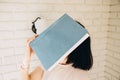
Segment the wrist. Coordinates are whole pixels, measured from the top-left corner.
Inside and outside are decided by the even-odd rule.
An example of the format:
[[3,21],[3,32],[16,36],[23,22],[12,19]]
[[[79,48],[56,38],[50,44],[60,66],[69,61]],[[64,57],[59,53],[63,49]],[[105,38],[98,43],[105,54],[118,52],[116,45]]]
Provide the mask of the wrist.
[[27,66],[30,64],[30,59],[24,58],[26,59],[23,59],[22,63]]
[[27,54],[24,55],[24,60],[28,62],[30,62],[31,57]]
[[22,62],[21,66],[19,67],[23,70],[28,71],[30,63],[29,65],[29,63],[25,58]]

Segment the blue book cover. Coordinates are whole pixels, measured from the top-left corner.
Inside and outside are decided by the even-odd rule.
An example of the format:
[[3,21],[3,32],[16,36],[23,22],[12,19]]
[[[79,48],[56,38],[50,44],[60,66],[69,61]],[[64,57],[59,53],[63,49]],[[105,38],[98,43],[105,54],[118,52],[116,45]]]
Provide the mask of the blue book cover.
[[50,71],[52,69],[62,60],[68,55],[76,48],[86,39],[90,36],[89,35],[86,29],[85,29],[71,18],[71,17],[66,14],[65,14],[56,21],[40,34],[39,35],[39,36],[30,43],[30,45],[36,54],[40,61],[44,69]]

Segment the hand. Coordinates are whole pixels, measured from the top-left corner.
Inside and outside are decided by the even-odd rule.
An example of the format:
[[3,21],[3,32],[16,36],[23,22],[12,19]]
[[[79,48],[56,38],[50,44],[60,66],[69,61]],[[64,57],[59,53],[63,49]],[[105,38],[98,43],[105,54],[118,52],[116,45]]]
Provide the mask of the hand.
[[28,63],[29,62],[32,56],[33,54],[34,56],[34,52],[30,46],[30,42],[34,40],[38,35],[34,35],[34,36],[27,39],[26,51],[25,55],[25,59]]

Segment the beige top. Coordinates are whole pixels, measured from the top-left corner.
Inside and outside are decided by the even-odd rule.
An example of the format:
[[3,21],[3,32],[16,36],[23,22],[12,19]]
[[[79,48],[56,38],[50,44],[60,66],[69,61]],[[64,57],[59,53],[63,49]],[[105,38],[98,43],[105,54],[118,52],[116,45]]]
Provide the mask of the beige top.
[[83,70],[72,67],[71,64],[67,65],[63,65],[59,64],[53,69],[52,70],[52,71],[47,72],[49,71],[45,72],[45,73],[42,80],[90,80],[88,76],[88,72]]

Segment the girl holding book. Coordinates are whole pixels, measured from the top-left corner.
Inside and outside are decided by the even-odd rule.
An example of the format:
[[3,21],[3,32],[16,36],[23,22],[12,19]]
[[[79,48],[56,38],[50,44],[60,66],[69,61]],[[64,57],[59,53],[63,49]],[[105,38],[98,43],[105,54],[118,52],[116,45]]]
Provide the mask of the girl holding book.
[[[32,49],[29,44],[30,44],[31,41],[35,39],[38,35],[36,35],[32,37],[27,40],[27,44],[26,48],[25,59],[24,59],[22,64],[21,67],[21,80],[90,80],[90,78],[88,76],[88,72],[92,67],[93,63],[93,59],[91,51],[91,46],[90,37],[89,37],[80,45],[73,51],[62,61],[53,69],[51,70],[53,71],[45,72],[41,67],[41,66],[36,67],[30,74],[29,72],[30,62],[32,55],[34,55],[35,54],[33,50]],[[81,25],[78,21],[76,22]],[[83,24],[82,26],[84,27]]]

